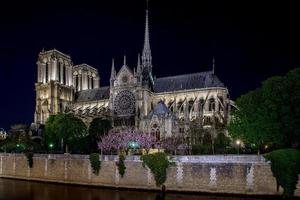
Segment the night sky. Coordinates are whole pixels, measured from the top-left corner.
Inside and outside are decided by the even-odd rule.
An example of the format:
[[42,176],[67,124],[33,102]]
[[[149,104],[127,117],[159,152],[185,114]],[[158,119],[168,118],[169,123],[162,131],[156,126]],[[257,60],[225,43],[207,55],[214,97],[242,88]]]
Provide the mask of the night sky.
[[[297,4],[275,4],[275,2],[262,4],[243,4],[209,1],[190,1],[150,0],[150,39],[153,61],[153,74],[158,77],[211,70],[213,55],[216,61],[216,74],[227,87],[233,100],[242,94],[259,86],[262,80],[274,75],[283,75],[291,69],[300,66],[299,54],[300,50],[299,12]],[[127,63],[131,68],[136,66],[138,53],[142,50],[144,36],[145,4],[144,0],[107,0],[94,3],[85,0],[80,3],[73,2],[65,3],[54,1],[48,2],[44,1],[19,3],[12,1],[8,4],[1,3],[0,9],[0,127],[8,129],[11,124],[24,123],[30,124],[33,120],[35,101],[34,85],[37,75],[37,68],[36,63],[38,54],[43,48],[47,50],[55,48],[71,56],[74,64],[87,63],[99,70],[101,79],[100,86],[108,85],[109,81],[111,65],[111,59],[115,58],[116,68],[120,70],[123,60],[123,55],[127,54]]]

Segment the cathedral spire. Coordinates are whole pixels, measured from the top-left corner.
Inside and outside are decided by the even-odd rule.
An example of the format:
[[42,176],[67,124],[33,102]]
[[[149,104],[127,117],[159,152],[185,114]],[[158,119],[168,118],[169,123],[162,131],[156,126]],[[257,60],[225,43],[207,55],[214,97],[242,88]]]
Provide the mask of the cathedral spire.
[[114,63],[114,59],[112,59],[112,63],[111,72],[111,80],[113,80],[116,76],[115,66]]
[[214,75],[215,71],[215,58],[213,56],[212,65],[212,72]]
[[138,54],[137,67],[137,73],[140,74],[142,70],[141,69],[140,55],[141,54]]
[[124,55],[123,65],[126,65],[126,55]]
[[149,31],[149,25],[148,8],[148,0],[147,3],[146,15],[145,24],[145,30],[144,41],[144,45],[142,55],[142,63],[144,66],[148,66],[152,65],[152,59],[150,46]]

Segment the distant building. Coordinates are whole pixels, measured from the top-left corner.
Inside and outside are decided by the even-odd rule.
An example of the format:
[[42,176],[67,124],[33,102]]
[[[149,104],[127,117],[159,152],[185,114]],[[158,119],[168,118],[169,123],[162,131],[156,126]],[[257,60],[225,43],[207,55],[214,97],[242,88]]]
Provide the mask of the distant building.
[[36,124],[44,124],[48,117],[53,114],[70,112],[81,118],[87,123],[91,122],[93,118],[99,117],[103,117],[112,119],[113,127],[118,130],[131,128],[149,132],[156,135],[157,139],[168,137],[178,133],[187,133],[193,121],[202,125],[203,127],[210,128],[213,122],[217,121],[222,124],[227,123],[230,111],[230,102],[228,90],[219,79],[214,72],[214,61],[211,71],[165,77],[155,78],[152,73],[152,58],[149,37],[149,31],[148,10],[146,10],[146,15],[144,43],[143,49],[141,55],[138,55],[136,66],[132,68],[127,65],[125,55],[123,65],[117,72],[113,59],[111,68],[110,85],[100,87],[100,76],[97,69],[87,64],[73,65],[71,57],[57,50],[43,51],[39,53],[37,64],[38,68],[36,88],[36,107],[34,120]]
[[5,140],[7,138],[7,134],[5,130],[1,128],[0,129],[0,140]]

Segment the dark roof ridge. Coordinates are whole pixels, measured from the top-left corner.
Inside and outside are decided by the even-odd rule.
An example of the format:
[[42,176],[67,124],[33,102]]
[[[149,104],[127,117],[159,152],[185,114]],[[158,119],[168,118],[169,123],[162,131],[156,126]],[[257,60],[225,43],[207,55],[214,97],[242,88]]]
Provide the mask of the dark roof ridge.
[[157,79],[155,80],[160,79],[165,79],[179,77],[184,77],[192,75],[200,75],[209,74],[213,74],[212,71],[205,71],[203,72],[199,72],[184,74],[170,76],[162,77],[155,78]]
[[90,89],[83,90],[77,91],[80,92],[89,91],[94,90],[107,89],[111,86],[102,86],[102,87]]

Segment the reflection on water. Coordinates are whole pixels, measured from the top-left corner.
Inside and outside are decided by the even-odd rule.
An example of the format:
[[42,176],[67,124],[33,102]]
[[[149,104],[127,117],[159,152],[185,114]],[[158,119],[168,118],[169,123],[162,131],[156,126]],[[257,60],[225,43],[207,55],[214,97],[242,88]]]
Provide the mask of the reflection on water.
[[156,200],[158,199],[173,200],[237,200],[241,199],[256,200],[265,199],[263,198],[236,197],[204,195],[186,194],[175,194],[167,193],[163,199],[161,195],[155,192],[129,191],[125,190],[121,190],[105,189],[97,187],[79,186],[58,184],[54,184],[37,182],[24,181],[20,180],[4,179],[0,178],[0,200],[58,200],[102,200]]

